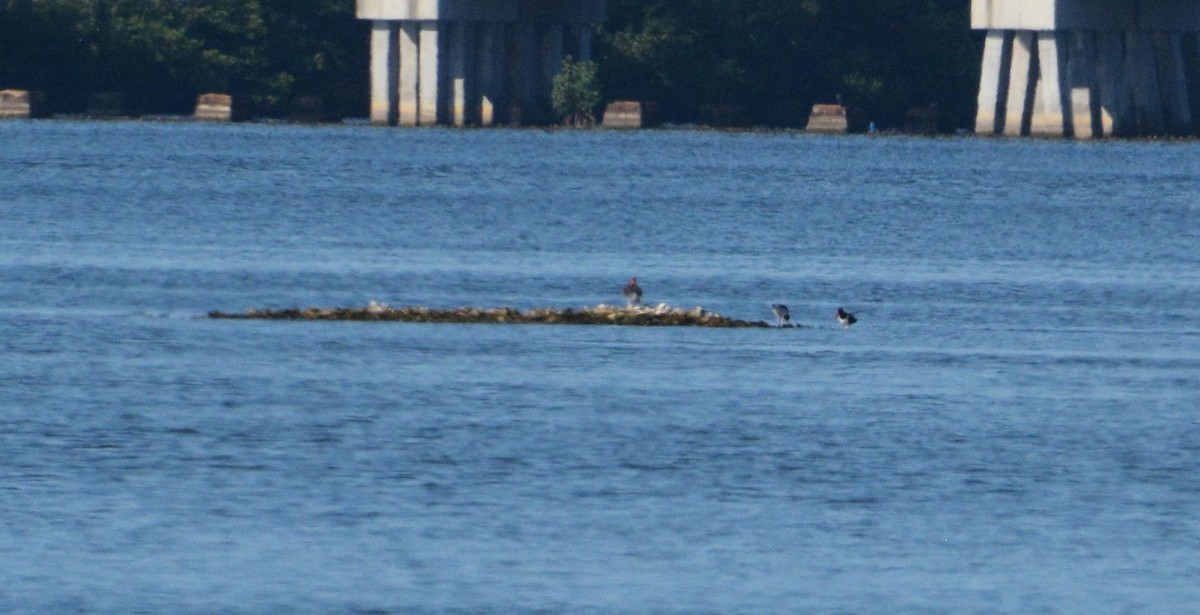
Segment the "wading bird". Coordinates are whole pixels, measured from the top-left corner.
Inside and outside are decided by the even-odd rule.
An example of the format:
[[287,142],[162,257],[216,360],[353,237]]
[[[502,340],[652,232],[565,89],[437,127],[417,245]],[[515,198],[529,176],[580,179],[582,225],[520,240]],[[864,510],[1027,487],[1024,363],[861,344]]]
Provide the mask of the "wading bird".
[[627,299],[629,306],[634,306],[640,304],[643,292],[640,286],[638,285],[636,277],[630,279],[627,285],[621,290],[621,294]]
[[784,323],[790,323],[790,313],[788,307],[783,304],[773,304],[771,307],[777,319],[777,326],[783,327]]

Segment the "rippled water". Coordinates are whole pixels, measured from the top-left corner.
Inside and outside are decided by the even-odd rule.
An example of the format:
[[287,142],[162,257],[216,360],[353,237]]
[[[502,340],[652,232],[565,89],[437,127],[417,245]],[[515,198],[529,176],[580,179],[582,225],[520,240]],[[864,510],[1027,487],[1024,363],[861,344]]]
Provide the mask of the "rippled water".
[[[0,131],[0,611],[111,613],[699,613],[1190,613],[1200,595],[1200,144],[1150,142],[1072,143],[975,139],[833,138],[778,133],[474,131],[9,121]],[[648,300],[770,321],[770,303],[787,302],[800,330],[737,330],[209,321],[206,311],[315,305],[574,306],[620,302],[619,287],[637,274]],[[832,318],[838,305],[854,310],[861,322],[845,331]]]

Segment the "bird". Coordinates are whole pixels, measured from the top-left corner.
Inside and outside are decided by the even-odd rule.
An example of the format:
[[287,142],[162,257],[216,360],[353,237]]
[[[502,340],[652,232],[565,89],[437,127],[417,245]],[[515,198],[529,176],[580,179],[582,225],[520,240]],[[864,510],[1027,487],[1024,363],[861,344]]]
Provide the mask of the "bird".
[[640,303],[643,293],[642,289],[637,282],[637,278],[633,277],[621,291],[621,294],[627,299],[629,306],[634,306]]
[[846,311],[843,308],[839,307],[836,314],[836,317],[838,321],[843,327],[848,328],[857,322],[857,318],[853,314]]
[[777,319],[777,324],[779,327],[783,327],[785,323],[790,323],[790,313],[788,307],[783,304],[772,304],[771,307]]

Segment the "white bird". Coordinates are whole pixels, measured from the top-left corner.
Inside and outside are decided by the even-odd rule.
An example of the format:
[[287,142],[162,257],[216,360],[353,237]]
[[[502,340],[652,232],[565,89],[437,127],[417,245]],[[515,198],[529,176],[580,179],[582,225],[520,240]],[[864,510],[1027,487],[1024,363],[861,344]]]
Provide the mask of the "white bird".
[[785,323],[790,323],[790,313],[788,307],[783,304],[772,304],[771,307],[777,319],[777,326],[783,327]]

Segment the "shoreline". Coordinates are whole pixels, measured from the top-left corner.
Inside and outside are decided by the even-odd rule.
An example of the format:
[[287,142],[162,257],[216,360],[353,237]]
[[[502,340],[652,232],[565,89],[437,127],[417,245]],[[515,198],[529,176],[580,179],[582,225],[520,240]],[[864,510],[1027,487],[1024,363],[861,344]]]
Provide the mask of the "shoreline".
[[921,133],[904,132],[896,129],[881,129],[874,132],[862,131],[836,133],[812,131],[803,128],[758,126],[738,127],[723,127],[698,124],[665,124],[653,127],[635,129],[594,127],[582,128],[557,125],[530,125],[398,127],[372,124],[368,118],[344,118],[340,120],[319,122],[267,117],[223,121],[197,118],[188,115],[155,114],[120,116],[101,116],[82,114],[56,114],[46,117],[18,117],[0,118],[0,125],[11,122],[144,123],[169,125],[174,124],[284,126],[375,128],[391,130],[417,131],[442,129],[451,131],[500,130],[552,132],[617,133],[715,133],[735,135],[780,135],[843,138],[891,138],[932,140],[979,139],[989,141],[1012,142],[1117,143],[1189,143],[1200,142],[1200,135],[1171,135],[1123,137],[1113,136],[1085,139],[1033,135],[1021,136],[980,134],[968,129],[960,129],[953,132]]

